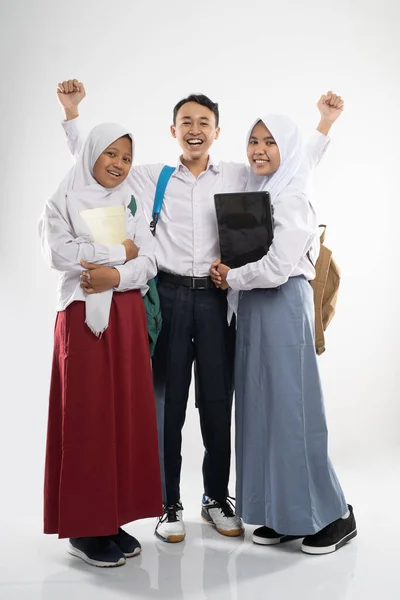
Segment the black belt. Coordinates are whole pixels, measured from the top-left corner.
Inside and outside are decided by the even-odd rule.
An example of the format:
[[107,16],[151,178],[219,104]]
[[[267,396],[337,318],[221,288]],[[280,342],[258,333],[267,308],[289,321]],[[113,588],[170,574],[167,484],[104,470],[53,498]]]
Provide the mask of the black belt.
[[184,276],[172,274],[160,271],[158,274],[159,281],[163,282],[163,281],[197,290],[208,290],[214,287],[210,276],[202,277],[198,277]]

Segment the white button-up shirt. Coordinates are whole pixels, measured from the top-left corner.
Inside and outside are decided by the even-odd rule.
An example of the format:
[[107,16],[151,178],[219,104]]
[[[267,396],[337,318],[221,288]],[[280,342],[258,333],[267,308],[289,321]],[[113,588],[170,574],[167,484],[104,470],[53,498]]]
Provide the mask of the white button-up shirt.
[[51,211],[47,206],[39,222],[39,234],[41,238],[42,250],[45,260],[50,267],[60,272],[58,291],[57,310],[61,311],[74,301],[85,301],[87,295],[81,287],[80,276],[83,270],[80,260],[117,268],[120,273],[120,284],[114,291],[123,292],[133,289],[140,289],[142,296],[148,291],[147,281],[155,276],[157,270],[154,252],[154,239],[149,230],[147,221],[142,211],[138,210],[134,217],[127,210],[127,238],[134,240],[140,249],[138,258],[126,262],[126,253],[124,245],[107,246],[97,243],[76,240],[71,226],[57,211]]
[[[318,227],[316,215],[306,196],[297,191],[290,193],[290,186],[279,195],[274,202],[274,238],[267,254],[259,260],[229,271],[227,281],[232,290],[250,290],[260,288],[275,288],[286,283],[290,277],[304,275],[309,281],[315,278],[315,269],[311,259],[315,262],[319,252]],[[313,256],[309,259],[308,253]]]
[[[180,160],[167,186],[163,205],[157,226],[155,244],[155,253],[159,270],[186,276],[209,276],[211,263],[220,257],[218,229],[214,200],[214,195],[218,193],[237,192],[245,190],[250,167],[243,164],[221,162],[217,166],[210,157],[207,169],[196,178]],[[163,164],[135,166],[128,178],[132,193],[142,205],[148,221],[152,220],[152,212],[157,181]],[[316,131],[306,145],[307,160],[311,169],[317,164],[326,150],[330,139]],[[76,157],[84,141],[80,129],[79,118],[63,122],[70,151]]]
[[[220,256],[218,230],[214,199],[214,194],[224,192],[244,190],[247,180],[247,170],[245,166],[232,163],[221,163],[217,166],[210,157],[206,170],[196,178],[180,161],[172,175],[167,187],[162,208],[157,226],[155,240],[155,252],[159,270],[186,276],[209,276],[211,262]],[[135,168],[130,182],[134,195],[142,204],[147,218],[151,221],[156,184],[163,165],[149,165]]]

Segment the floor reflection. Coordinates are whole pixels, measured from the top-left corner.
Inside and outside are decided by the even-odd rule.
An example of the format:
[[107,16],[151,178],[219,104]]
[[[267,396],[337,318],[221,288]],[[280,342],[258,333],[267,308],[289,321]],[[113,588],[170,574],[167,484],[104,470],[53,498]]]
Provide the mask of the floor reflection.
[[153,538],[143,543],[143,555],[129,560],[125,566],[115,569],[95,569],[72,557],[64,556],[65,568],[45,579],[42,584],[41,600],[81,600],[117,598],[181,600],[185,599],[226,600],[253,600],[269,598],[284,600],[295,597],[310,600],[342,600],[346,598],[355,574],[357,563],[357,543],[351,543],[335,555],[313,557],[303,554],[300,549],[301,542],[297,541],[274,547],[255,546],[251,541],[251,527],[246,534],[246,538],[226,538],[220,535],[210,526],[197,523],[187,523],[187,540],[178,544],[166,544]]

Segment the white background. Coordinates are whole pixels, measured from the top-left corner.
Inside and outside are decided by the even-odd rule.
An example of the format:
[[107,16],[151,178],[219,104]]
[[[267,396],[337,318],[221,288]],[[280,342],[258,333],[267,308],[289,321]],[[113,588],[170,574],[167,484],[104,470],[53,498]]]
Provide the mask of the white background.
[[[129,126],[137,138],[136,162],[175,162],[180,150],[169,132],[174,104],[192,91],[204,93],[220,104],[222,134],[212,150],[216,159],[241,161],[245,159],[244,137],[249,125],[259,113],[282,112],[297,120],[306,137],[318,123],[316,101],[330,88],[345,98],[346,110],[332,130],[333,144],[315,174],[315,194],[321,221],[328,224],[327,245],[332,248],[343,275],[337,314],[327,333],[327,352],[320,360],[329,422],[331,454],[338,471],[350,483],[365,472],[363,495],[351,490],[358,500],[360,514],[371,503],[371,494],[386,502],[385,482],[378,493],[368,467],[382,474],[383,466],[393,480],[400,478],[397,457],[400,443],[399,294],[398,208],[399,138],[399,3],[395,0],[366,3],[361,0],[246,1],[222,0],[152,2],[145,0],[119,0],[115,2],[79,0],[0,0],[1,137],[0,146],[0,280],[1,398],[0,441],[2,517],[5,523],[31,523],[32,536],[40,536],[43,464],[57,275],[46,268],[40,253],[36,224],[45,202],[72,164],[60,124],[62,114],[55,93],[57,81],[75,77],[84,81],[88,94],[80,108],[86,130],[102,121],[114,120]],[[191,398],[184,438],[184,488],[199,502],[202,491],[200,473],[202,448],[197,417]]]

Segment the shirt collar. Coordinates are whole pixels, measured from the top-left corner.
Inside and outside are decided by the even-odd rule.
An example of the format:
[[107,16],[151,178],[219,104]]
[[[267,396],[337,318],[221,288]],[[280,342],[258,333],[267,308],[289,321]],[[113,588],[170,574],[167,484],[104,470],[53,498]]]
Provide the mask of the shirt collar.
[[[218,165],[214,162],[210,154],[206,171],[211,170],[212,170],[216,173],[220,173]],[[182,162],[180,157],[177,164],[177,167],[174,173],[175,174],[176,172],[185,170],[187,168]]]

